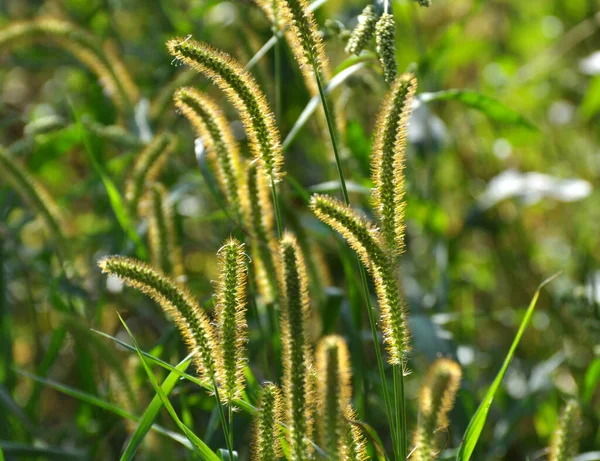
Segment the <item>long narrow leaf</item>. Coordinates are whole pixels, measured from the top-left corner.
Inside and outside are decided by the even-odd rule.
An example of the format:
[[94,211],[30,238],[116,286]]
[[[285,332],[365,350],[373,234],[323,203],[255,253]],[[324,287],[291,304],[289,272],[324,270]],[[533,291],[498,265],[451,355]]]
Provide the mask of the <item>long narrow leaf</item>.
[[[132,435],[126,448],[121,457],[121,461],[132,460],[146,435],[151,428],[163,404],[160,396],[155,395],[141,418],[139,423],[136,429]],[[179,373],[171,372],[164,381],[161,388],[166,397],[168,396],[175,385],[180,378]],[[195,353],[191,353],[175,367],[179,370],[185,371],[188,367],[194,354]]]
[[545,280],[538,286],[522,321],[518,331],[501,368],[468,426],[458,451],[456,461],[468,461],[472,454],[478,441],[486,421],[488,413],[496,393],[508,368],[513,357],[516,349],[533,314],[541,289],[561,273],[557,273]]
[[182,430],[193,445],[198,454],[202,456],[205,461],[220,461],[220,458],[181,421],[170,402],[157,382],[153,373],[146,362],[144,356],[139,348],[135,339],[122,317],[119,315],[120,320],[129,335],[149,379],[156,393],[160,398],[163,404],[178,427]]

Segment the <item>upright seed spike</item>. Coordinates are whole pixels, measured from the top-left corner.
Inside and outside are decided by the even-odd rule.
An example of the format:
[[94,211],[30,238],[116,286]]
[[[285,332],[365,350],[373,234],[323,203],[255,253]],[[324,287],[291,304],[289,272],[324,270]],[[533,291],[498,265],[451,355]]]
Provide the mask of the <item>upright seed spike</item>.
[[350,404],[345,409],[345,418],[347,423],[346,427],[343,457],[343,461],[366,461],[369,459],[366,448],[366,442],[362,431],[357,423],[356,413]]
[[281,308],[282,354],[282,359],[284,371],[283,385],[286,416],[285,420],[289,430],[289,440],[291,459],[295,461],[303,461],[309,459],[311,449],[307,436],[311,433],[310,402],[310,393],[309,373],[311,368],[310,357],[310,347],[308,343],[309,303],[304,260],[296,241],[292,234],[286,233],[281,241],[281,281],[284,298]]
[[252,445],[252,461],[276,461],[281,455],[280,432],[281,434],[280,424],[282,416],[282,410],[281,395],[279,390],[276,385],[269,383],[263,389],[260,403],[259,412],[255,418],[254,439]]
[[419,397],[419,404],[420,416],[418,426],[414,435],[413,440],[415,447],[412,457],[416,461],[428,461],[436,459],[439,453],[439,448],[436,442],[435,433],[446,429],[448,425],[447,415],[452,408],[460,383],[462,373],[459,365],[454,361],[447,359],[439,359],[431,365],[420,390]]
[[549,461],[572,461],[578,453],[578,449],[580,433],[579,432],[581,421],[581,409],[576,400],[569,400],[563,408],[559,417],[558,423],[553,435],[550,450]]
[[216,327],[218,340],[221,347],[217,350],[218,380],[221,391],[220,396],[224,403],[231,404],[234,399],[241,399],[245,384],[244,367],[246,362],[245,347],[247,340],[246,303],[246,285],[247,273],[245,261],[244,245],[231,237],[220,250],[218,256],[219,279],[218,279],[215,299],[216,303]]
[[384,72],[385,81],[391,85],[395,80],[397,73],[396,48],[395,43],[395,23],[393,15],[389,13],[383,13],[377,22],[375,30],[376,50],[382,64]]
[[405,229],[404,220],[405,198],[404,170],[406,143],[406,130],[417,83],[412,74],[404,74],[396,79],[384,101],[377,119],[371,159],[372,178],[375,186],[373,192],[374,209],[381,226],[382,235],[389,251],[395,255],[401,254],[404,247],[404,233]]
[[318,399],[321,410],[319,429],[322,447],[333,461],[341,461],[344,450],[346,424],[344,418],[344,414],[351,398],[351,375],[349,361],[349,352],[345,341],[337,335],[332,335],[322,338],[318,345],[316,356],[318,383]]

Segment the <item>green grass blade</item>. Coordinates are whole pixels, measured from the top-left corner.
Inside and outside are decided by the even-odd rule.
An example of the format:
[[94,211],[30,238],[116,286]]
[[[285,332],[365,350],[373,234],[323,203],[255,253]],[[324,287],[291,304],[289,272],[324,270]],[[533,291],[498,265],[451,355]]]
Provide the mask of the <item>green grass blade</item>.
[[473,90],[451,89],[432,93],[423,93],[417,96],[417,99],[422,102],[426,102],[442,100],[456,100],[467,106],[480,111],[486,115],[490,119],[500,123],[520,126],[532,130],[537,130],[539,129],[526,118],[496,99]]
[[[126,448],[121,457],[121,461],[132,460],[146,435],[151,428],[159,412],[163,405],[160,396],[155,395],[146,410],[142,416],[136,429],[132,435]],[[180,378],[179,373],[171,372],[164,381],[161,387],[164,394],[168,395],[174,387],[177,382]],[[192,353],[176,366],[177,370],[185,371],[188,367],[194,354]]]
[[472,454],[478,441],[486,421],[488,413],[496,393],[509,366],[518,345],[531,318],[541,290],[545,285],[549,283],[561,273],[557,273],[545,280],[538,286],[521,323],[518,331],[501,368],[468,426],[458,451],[456,458],[457,461],[468,461]]
[[[29,373],[23,370],[17,369],[16,371],[23,376],[43,384],[64,394],[86,403],[103,409],[123,418],[139,422],[139,418],[123,409],[93,395],[86,393],[50,379],[37,376]],[[152,430],[171,439],[176,441],[189,449],[193,448],[190,442],[179,434],[166,429],[158,425],[153,425]]]
[[120,320],[130,337],[147,375],[156,393],[161,399],[163,404],[176,424],[184,433],[192,443],[196,450],[202,457],[205,461],[220,461],[220,458],[181,421],[170,402],[157,382],[153,373],[146,362],[144,356],[139,348],[135,339],[122,317],[119,315]]
[[0,461],[4,461],[3,451],[13,459],[29,459],[60,460],[84,460],[88,458],[85,452],[81,451],[72,451],[59,448],[34,446],[16,442],[8,441],[0,441]]

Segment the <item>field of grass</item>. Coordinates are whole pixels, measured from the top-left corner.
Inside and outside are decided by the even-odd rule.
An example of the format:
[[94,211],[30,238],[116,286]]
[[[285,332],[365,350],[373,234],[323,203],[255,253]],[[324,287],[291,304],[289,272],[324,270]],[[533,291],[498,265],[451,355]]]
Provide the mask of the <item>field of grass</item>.
[[325,460],[600,461],[600,1],[596,0],[311,0],[2,0],[0,10],[0,460]]

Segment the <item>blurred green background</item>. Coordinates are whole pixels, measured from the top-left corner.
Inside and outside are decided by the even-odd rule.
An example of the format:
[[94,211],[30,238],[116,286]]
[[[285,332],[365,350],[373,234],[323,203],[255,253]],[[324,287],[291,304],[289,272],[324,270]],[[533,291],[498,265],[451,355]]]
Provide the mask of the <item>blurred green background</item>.
[[[411,117],[407,163],[407,251],[403,257],[401,276],[409,306],[414,348],[409,365],[408,394],[411,405],[410,421],[416,421],[415,397],[427,365],[439,354],[456,357],[463,367],[464,378],[441,459],[451,457],[476,407],[500,367],[537,284],[560,269],[564,273],[546,289],[495,401],[474,460],[542,460],[560,408],[568,395],[578,398],[583,406],[581,453],[600,448],[600,192],[600,21],[598,0],[453,0],[435,0],[427,10],[407,0],[394,1],[399,70],[412,69],[419,80],[420,103]],[[26,42],[0,47],[0,142],[43,183],[69,215],[72,274],[61,272],[41,222],[0,176],[0,407],[0,443],[8,459],[117,459],[134,424],[31,379],[23,371],[64,384],[140,415],[154,394],[133,353],[90,331],[89,327],[127,340],[115,312],[123,314],[143,349],[174,365],[186,355],[178,334],[151,301],[102,277],[94,262],[103,255],[136,253],[115,217],[104,185],[90,158],[93,153],[120,189],[135,154],[152,133],[170,129],[178,136],[178,147],[161,178],[171,193],[190,291],[210,310],[216,251],[235,228],[214,199],[194,155],[194,133],[172,106],[172,92],[184,82],[205,90],[221,102],[241,139],[244,134],[235,112],[208,81],[173,64],[164,44],[170,37],[192,35],[247,62],[272,35],[268,21],[251,1],[169,0],[1,0],[0,27],[45,15],[68,20],[114,48],[140,91],[134,113],[124,120],[94,74],[67,52],[43,42]],[[389,444],[366,313],[360,302],[358,271],[345,278],[339,247],[304,205],[302,193],[316,191],[338,194],[337,175],[326,142],[322,142],[313,117],[286,151],[287,180],[282,185],[284,219],[289,227],[302,228],[322,251],[327,264],[324,294],[311,290],[318,333],[336,331],[349,338],[355,379],[355,403],[360,415]],[[371,131],[386,88],[377,63],[369,61],[337,88],[334,97],[345,115],[344,162],[354,205],[369,213]],[[212,448],[224,447],[213,399],[191,383],[181,382],[170,396],[182,419]],[[343,29],[351,29],[366,2],[329,0],[316,11],[334,73],[348,66]],[[284,47],[280,127],[285,138],[310,98],[288,47]],[[192,454],[174,441],[154,433],[146,439],[138,459],[194,459]],[[262,341],[251,317],[250,364],[257,382],[272,377],[261,363]],[[273,56],[270,51],[252,70],[273,103]],[[249,417],[241,413],[236,420],[240,457],[247,460]],[[136,399],[128,399],[114,376],[124,376]],[[177,429],[164,411],[156,422],[170,429]],[[478,93],[445,93],[445,100],[437,91],[466,88]],[[121,125],[116,140],[106,134],[106,126]],[[144,222],[138,222],[136,231],[145,236]]]

